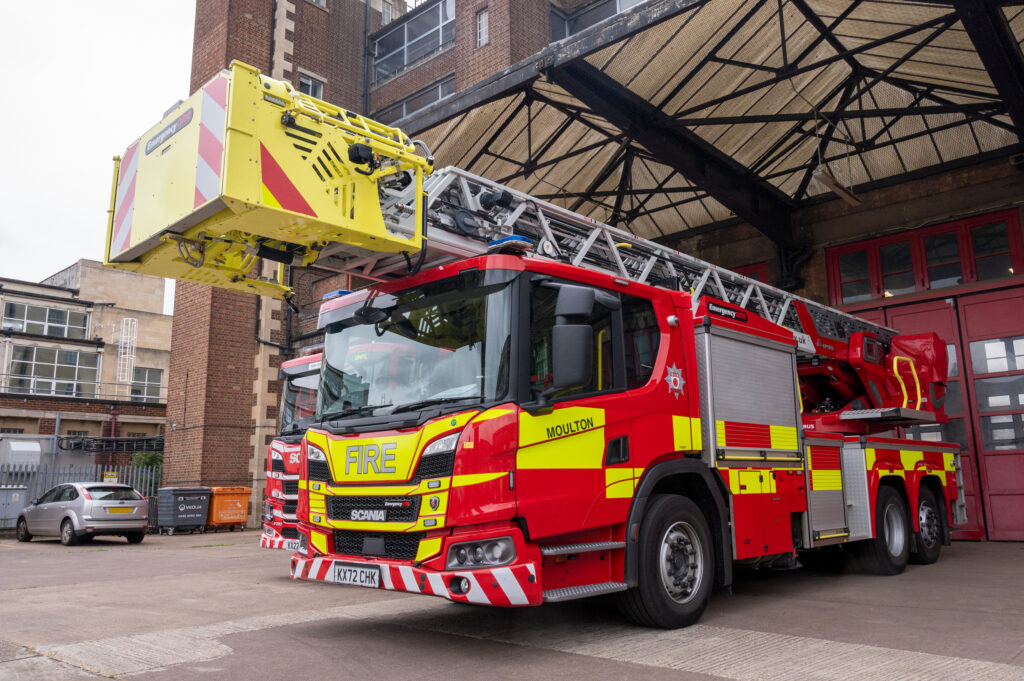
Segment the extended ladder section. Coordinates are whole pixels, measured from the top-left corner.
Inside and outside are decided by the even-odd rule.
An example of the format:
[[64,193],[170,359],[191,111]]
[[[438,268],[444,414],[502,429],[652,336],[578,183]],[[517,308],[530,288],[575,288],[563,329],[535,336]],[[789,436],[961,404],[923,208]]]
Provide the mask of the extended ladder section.
[[[517,249],[529,256],[550,258],[609,273],[630,281],[692,292],[695,307],[705,295],[734,304],[793,331],[800,353],[834,356],[836,348],[829,340],[845,344],[853,333],[870,332],[887,346],[896,332],[704,261],[456,168],[448,167],[434,172],[423,185],[428,195],[426,247],[412,267],[436,265],[498,249]],[[335,244],[324,250],[321,264],[355,275],[380,281],[408,274],[410,264],[404,256],[382,253],[365,254],[345,244]],[[410,231],[412,193],[383,190],[384,222],[397,234]],[[820,347],[820,339],[833,347]]]

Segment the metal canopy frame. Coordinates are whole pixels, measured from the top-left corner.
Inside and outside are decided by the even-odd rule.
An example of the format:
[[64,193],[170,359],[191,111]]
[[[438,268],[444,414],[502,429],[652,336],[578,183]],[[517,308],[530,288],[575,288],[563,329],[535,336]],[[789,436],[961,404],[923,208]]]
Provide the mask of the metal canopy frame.
[[813,179],[821,169],[854,193],[1019,151],[1024,123],[1024,6],[979,0],[650,0],[556,44],[398,125],[429,143],[440,163],[455,165],[646,238],[666,240],[743,220],[763,232],[791,259],[800,246],[791,226],[794,209],[829,197],[831,190]]

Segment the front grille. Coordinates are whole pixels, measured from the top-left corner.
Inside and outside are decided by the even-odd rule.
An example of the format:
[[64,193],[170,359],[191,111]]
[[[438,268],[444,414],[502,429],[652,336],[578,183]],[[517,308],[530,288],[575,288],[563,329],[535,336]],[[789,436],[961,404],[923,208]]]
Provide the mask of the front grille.
[[286,539],[297,539],[299,535],[297,527],[284,527],[280,532],[281,536]]
[[328,518],[332,520],[350,520],[351,510],[384,510],[386,514],[386,521],[391,522],[412,521],[418,518],[421,496],[335,496],[328,498],[327,509]]
[[422,458],[417,467],[414,476],[414,480],[421,480],[425,479],[451,476],[453,472],[455,457],[455,452],[431,455]]
[[291,496],[298,494],[298,480],[286,480],[282,482],[282,488],[283,494]]
[[285,501],[283,505],[282,511],[284,514],[288,514],[295,515],[297,508],[297,501]]
[[271,463],[271,470],[275,472],[279,472],[283,473],[286,472],[285,465],[282,459],[272,458]]
[[[418,552],[419,543],[425,533],[378,533],[357,531],[335,530],[333,534],[334,548],[335,552],[339,554],[357,556],[371,556],[391,559],[412,561]],[[383,538],[383,553],[378,549]]]
[[329,482],[331,479],[330,470],[327,462],[318,460],[307,460],[307,471],[310,480]]

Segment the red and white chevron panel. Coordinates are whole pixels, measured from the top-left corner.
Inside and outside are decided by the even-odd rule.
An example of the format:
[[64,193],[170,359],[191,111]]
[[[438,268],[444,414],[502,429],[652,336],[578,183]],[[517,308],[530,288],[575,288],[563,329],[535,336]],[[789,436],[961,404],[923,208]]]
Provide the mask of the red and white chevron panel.
[[298,549],[299,539],[288,539],[284,537],[271,525],[264,524],[263,531],[260,536],[260,547],[271,549],[283,549],[293,551]]
[[[455,601],[501,606],[516,606],[537,605],[542,602],[542,593],[533,562],[502,567],[465,571],[450,571],[438,572],[414,567],[410,565],[397,565],[389,563],[378,563],[383,589],[438,596]],[[335,583],[335,563],[343,563],[348,566],[364,564],[368,566],[372,564],[321,557],[309,558],[294,554],[291,560],[291,578]],[[452,577],[465,577],[471,586],[466,594],[452,593],[447,587]]]
[[121,161],[118,173],[118,183],[115,196],[114,212],[110,250],[108,257],[114,257],[128,248],[130,244],[130,236],[133,215],[140,142],[136,142],[133,146],[128,149]]
[[197,207],[221,194],[220,188],[226,124],[226,108],[228,79],[224,75],[211,81],[204,87],[200,115],[200,126],[196,172],[194,206]]

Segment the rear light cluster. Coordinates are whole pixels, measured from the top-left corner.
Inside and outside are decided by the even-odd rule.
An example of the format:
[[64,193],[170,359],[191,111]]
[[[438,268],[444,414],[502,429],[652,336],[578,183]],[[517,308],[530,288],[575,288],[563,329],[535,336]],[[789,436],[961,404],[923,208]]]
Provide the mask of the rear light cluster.
[[469,542],[454,544],[449,547],[446,562],[447,569],[470,569],[500,566],[510,563],[515,560],[516,554],[512,537],[501,537],[481,541]]

